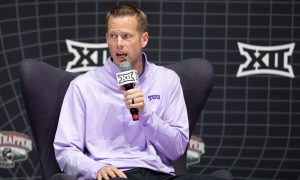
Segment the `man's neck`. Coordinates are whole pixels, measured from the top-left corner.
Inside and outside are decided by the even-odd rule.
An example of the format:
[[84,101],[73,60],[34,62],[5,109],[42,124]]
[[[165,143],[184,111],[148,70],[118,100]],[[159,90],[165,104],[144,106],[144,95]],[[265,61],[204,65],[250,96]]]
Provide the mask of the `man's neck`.
[[140,77],[142,74],[143,74],[145,65],[145,59],[142,53],[141,61],[140,59],[134,66],[133,69],[135,69],[137,72]]

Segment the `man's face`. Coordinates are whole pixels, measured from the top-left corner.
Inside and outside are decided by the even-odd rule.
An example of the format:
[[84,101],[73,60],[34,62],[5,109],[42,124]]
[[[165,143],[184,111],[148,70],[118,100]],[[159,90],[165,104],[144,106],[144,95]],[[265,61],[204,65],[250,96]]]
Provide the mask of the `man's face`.
[[142,63],[142,58],[141,53],[142,49],[147,45],[148,39],[148,32],[141,33],[143,32],[138,31],[138,27],[137,20],[135,16],[125,16],[123,17],[110,17],[107,24],[108,31],[106,34],[106,38],[111,55],[115,64],[119,66],[122,60],[127,60],[134,68],[138,68]]

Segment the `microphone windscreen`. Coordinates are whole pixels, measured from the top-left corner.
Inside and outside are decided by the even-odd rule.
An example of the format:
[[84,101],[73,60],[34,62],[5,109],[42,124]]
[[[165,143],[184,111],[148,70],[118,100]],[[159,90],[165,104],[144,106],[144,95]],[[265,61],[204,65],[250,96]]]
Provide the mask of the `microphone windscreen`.
[[132,70],[132,68],[131,64],[126,61],[124,61],[120,63],[120,66],[119,66],[122,72],[125,71]]

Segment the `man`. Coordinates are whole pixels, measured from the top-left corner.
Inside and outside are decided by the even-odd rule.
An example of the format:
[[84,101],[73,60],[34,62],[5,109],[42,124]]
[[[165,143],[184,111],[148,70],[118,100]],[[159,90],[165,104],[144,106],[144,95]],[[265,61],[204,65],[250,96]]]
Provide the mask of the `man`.
[[[75,176],[79,179],[95,179],[126,178],[133,179],[160,178],[165,179],[174,178],[174,169],[171,162],[179,157],[184,153],[189,139],[187,111],[179,78],[173,71],[148,62],[146,54],[141,51],[148,44],[147,20],[146,16],[140,9],[128,4],[116,6],[109,11],[106,18],[107,28],[106,38],[111,55],[104,66],[88,72],[78,77],[72,81],[67,91],[62,107],[54,143],[56,158],[62,171]],[[125,60],[130,63],[140,76],[135,88],[126,91],[117,85],[116,73],[120,72],[120,63]],[[136,108],[139,112],[139,120],[133,122],[129,109]],[[158,95],[156,99],[147,98],[153,95]]]

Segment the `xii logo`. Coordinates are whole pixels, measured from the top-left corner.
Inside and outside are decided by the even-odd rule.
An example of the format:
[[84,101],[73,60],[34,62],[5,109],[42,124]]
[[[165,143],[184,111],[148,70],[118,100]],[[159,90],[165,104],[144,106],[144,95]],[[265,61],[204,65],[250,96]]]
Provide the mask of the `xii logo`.
[[294,49],[295,43],[285,44],[286,45],[270,46],[259,46],[246,44],[238,42],[238,46],[240,54],[246,57],[245,63],[240,65],[236,76],[238,77],[251,75],[258,74],[270,74],[283,76],[287,77],[294,78],[294,73],[291,65],[289,62],[288,57],[292,55]]
[[69,52],[73,53],[74,57],[74,59],[68,63],[66,67],[66,71],[73,72],[86,72],[104,64],[107,58],[107,43],[94,44],[90,43],[85,43],[73,41],[67,39],[66,41],[67,47]]
[[138,80],[138,75],[136,71],[137,70],[126,70],[128,71],[124,71],[122,72],[116,73],[118,85],[120,86],[131,83],[136,83]]

